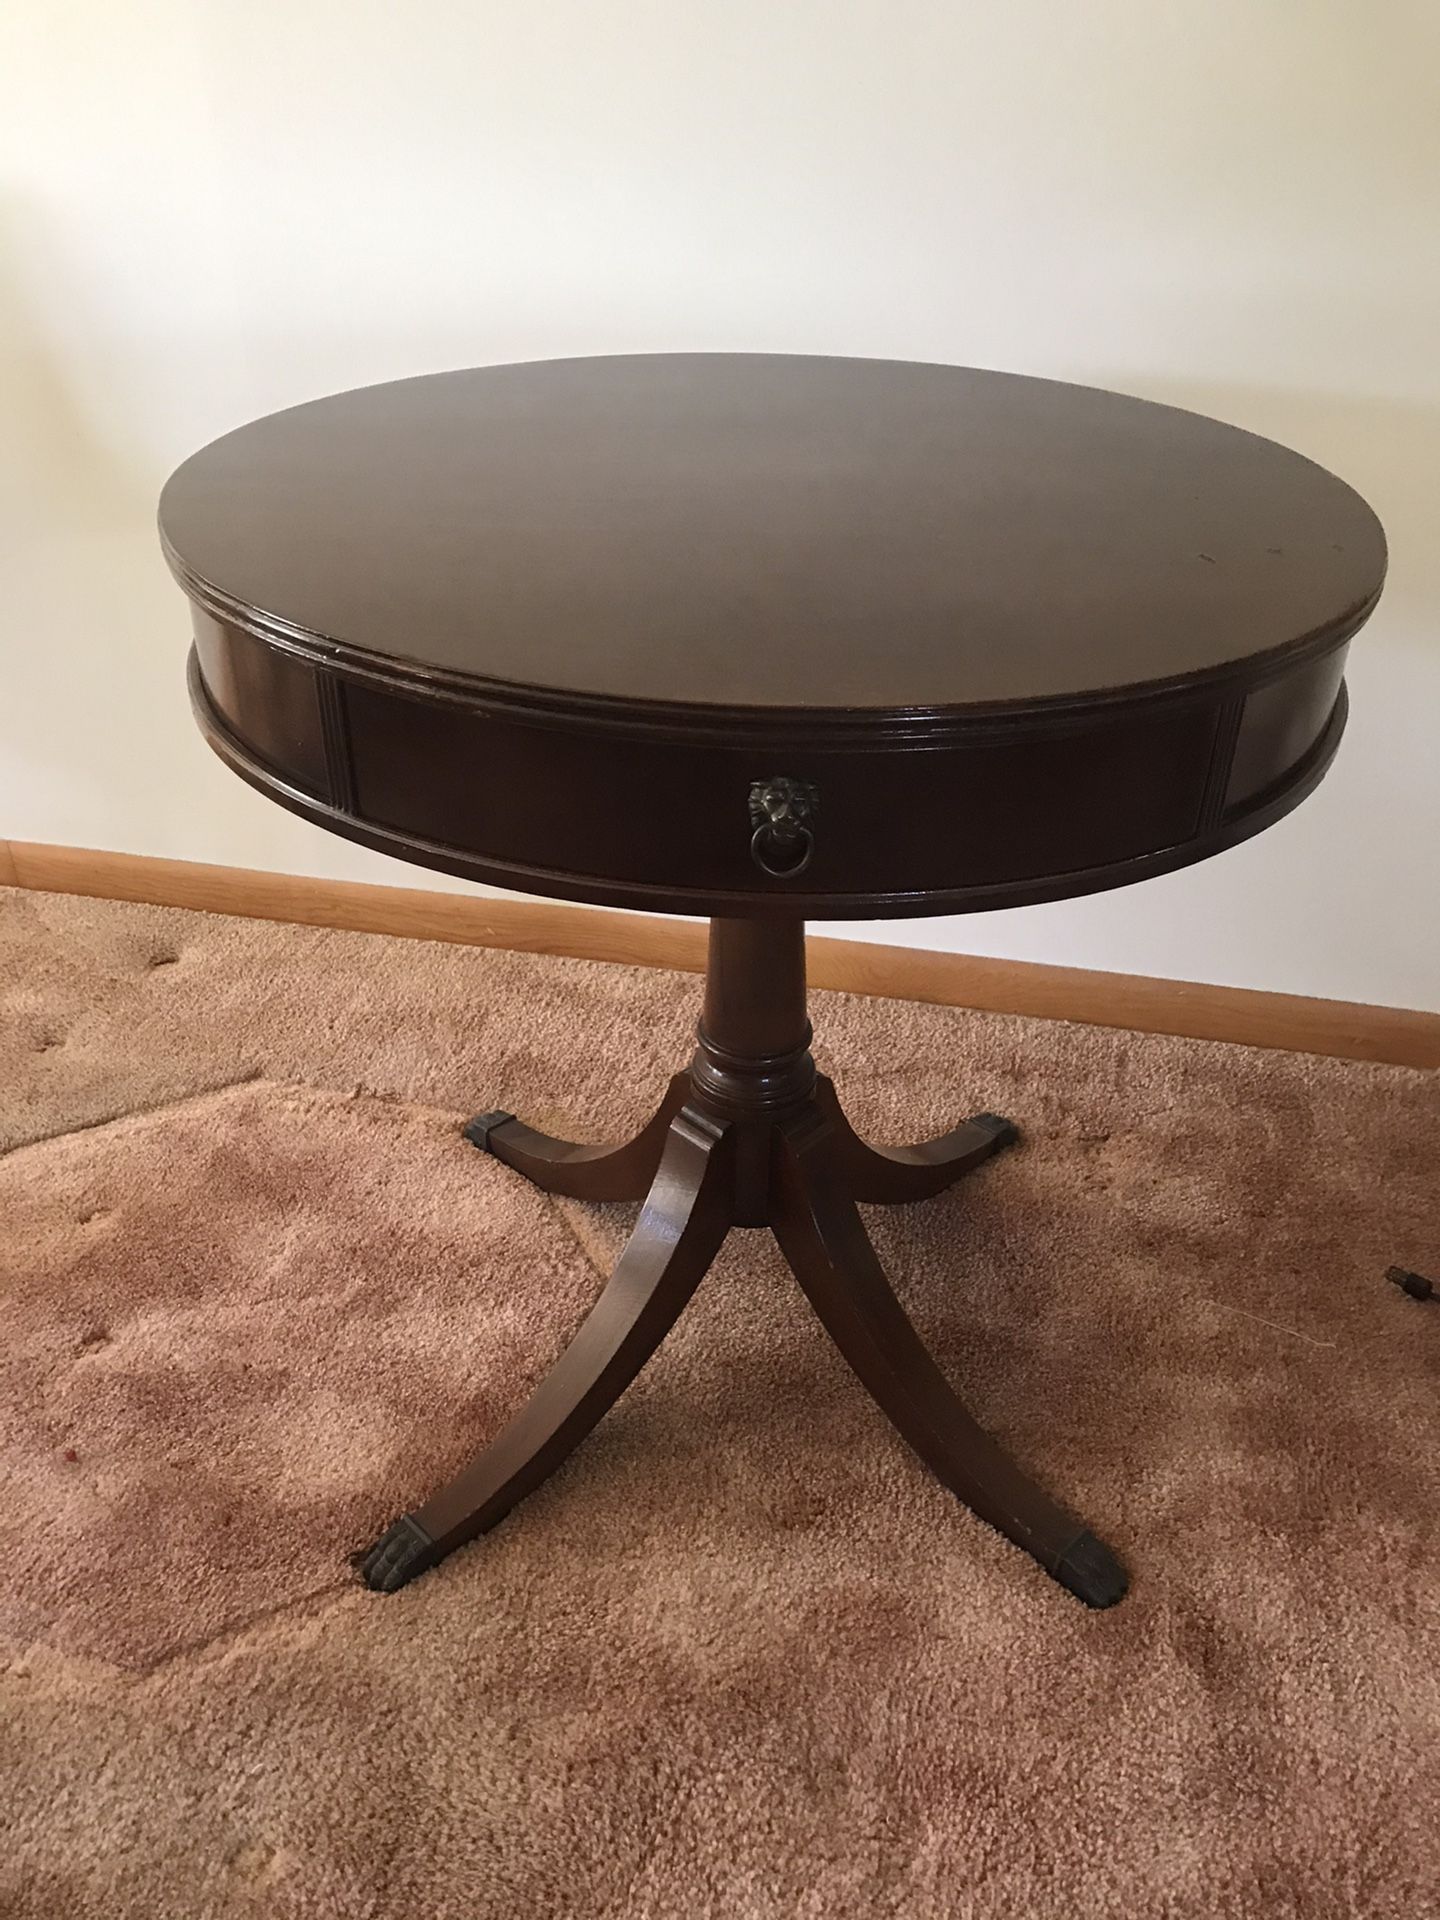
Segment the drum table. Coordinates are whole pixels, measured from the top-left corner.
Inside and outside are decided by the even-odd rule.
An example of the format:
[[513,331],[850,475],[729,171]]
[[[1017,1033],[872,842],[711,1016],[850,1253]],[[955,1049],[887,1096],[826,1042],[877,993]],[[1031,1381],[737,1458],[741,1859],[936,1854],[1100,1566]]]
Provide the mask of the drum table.
[[421,865],[530,893],[710,918],[710,956],[696,1050],[639,1136],[620,1145],[571,1145],[494,1111],[465,1128],[473,1144],[553,1194],[644,1202],[631,1238],[592,1311],[530,1401],[453,1481],[393,1525],[362,1561],[367,1584],[388,1593],[498,1521],[568,1455],[658,1348],[732,1227],[771,1228],[823,1326],[904,1438],[952,1491],[1091,1607],[1120,1599],[1127,1579],[1114,1554],[981,1431],[922,1343],[882,1272],[855,1203],[922,1201],[1017,1139],[1013,1122],[986,1112],[916,1146],[874,1147],[857,1137],[808,1051],[804,919],[951,913],[1056,899],[1140,880],[1210,856],[1280,819],[1326,772],[1345,724],[1344,654],[1378,598],[1386,563],[1382,529],[1358,494],[1310,461],[1256,436],[1171,407],[1043,380],[924,364],[766,355],[665,355],[551,361],[421,377],[325,398],[243,426],[190,458],[167,483],[159,513],[166,556],[194,609],[191,697],[206,738],[233,770],[277,802],[342,835]]

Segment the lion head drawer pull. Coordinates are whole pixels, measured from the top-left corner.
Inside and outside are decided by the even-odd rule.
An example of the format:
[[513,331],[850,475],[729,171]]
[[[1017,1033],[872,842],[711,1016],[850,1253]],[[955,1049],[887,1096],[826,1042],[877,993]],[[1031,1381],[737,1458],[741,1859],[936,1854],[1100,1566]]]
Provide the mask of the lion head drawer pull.
[[819,805],[818,790],[812,783],[787,777],[775,777],[752,783],[749,796],[749,812],[752,829],[751,852],[756,865],[770,877],[785,878],[801,873],[808,865],[813,851],[814,838],[811,825]]

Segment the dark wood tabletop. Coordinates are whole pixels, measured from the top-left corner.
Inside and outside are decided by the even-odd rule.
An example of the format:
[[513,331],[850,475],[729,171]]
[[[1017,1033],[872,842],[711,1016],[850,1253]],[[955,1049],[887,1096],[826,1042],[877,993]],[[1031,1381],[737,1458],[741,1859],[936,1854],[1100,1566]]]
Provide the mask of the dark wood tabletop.
[[[1380,524],[1352,488],[1295,452],[1192,413],[1060,382],[924,364],[768,355],[666,355],[543,362],[436,375],[331,396],[244,426],[193,456],[166,485],[159,516],[168,559],[197,609],[196,702],[211,740],[248,779],[334,829],[423,863],[537,892],[698,912],[904,913],[1008,904],[1115,884],[1207,855],[1270,822],[1314,785],[1340,736],[1344,646],[1376,603],[1386,563]],[[779,777],[815,799],[812,856],[793,874],[763,873],[752,858],[749,794]]]

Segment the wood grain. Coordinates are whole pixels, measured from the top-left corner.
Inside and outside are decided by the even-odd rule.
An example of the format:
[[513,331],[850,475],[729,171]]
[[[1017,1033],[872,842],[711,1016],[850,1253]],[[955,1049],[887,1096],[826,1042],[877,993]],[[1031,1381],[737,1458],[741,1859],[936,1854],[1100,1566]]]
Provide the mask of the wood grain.
[[[188,458],[165,485],[158,513],[162,548],[192,608],[191,698],[197,724],[224,764],[277,804],[362,846],[505,893],[673,916],[870,921],[1021,906],[1125,885],[1208,858],[1275,823],[1323,778],[1346,726],[1345,653],[1379,598],[1387,565],[1384,530],[1355,490],[1291,450],[1194,413],[1084,387],[979,369],[806,355],[610,355],[462,370],[334,394],[243,425]],[[768,863],[758,854],[751,803],[779,779],[816,794],[803,862]]]
[[324,665],[351,667],[433,702],[437,688],[545,708],[553,718],[631,725],[663,708],[689,734],[697,706],[726,712],[725,726],[802,711],[811,727],[875,733],[887,713],[914,731],[919,714],[1090,701],[1126,689],[1253,679],[1260,662],[1338,646],[1360,625],[1384,578],[1386,542],[1372,509],[1343,481],[1288,448],[1195,413],[1089,387],[965,367],[805,354],[606,355],[460,370],[332,394],[243,425],[192,455],[166,483],[158,510],[162,544],[184,590],[213,616]]
[[[0,882],[26,888],[397,936],[540,952],[608,962],[703,972],[708,941],[705,924],[542,901],[491,898],[288,875],[84,848],[0,840]],[[808,943],[809,977],[814,987],[1414,1067],[1440,1067],[1440,1015],[1430,1012],[812,936]]]

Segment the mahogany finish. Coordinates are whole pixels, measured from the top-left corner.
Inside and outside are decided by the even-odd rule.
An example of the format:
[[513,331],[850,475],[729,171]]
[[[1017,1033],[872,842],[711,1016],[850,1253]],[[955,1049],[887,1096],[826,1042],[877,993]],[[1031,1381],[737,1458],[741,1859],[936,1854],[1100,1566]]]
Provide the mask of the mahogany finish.
[[813,1068],[805,1010],[803,929],[799,922],[713,920],[704,1007],[691,1072],[674,1082],[659,1115],[626,1147],[581,1150],[537,1134],[504,1112],[481,1115],[466,1136],[549,1191],[583,1199],[644,1199],[643,1209],[614,1273],[579,1331],[526,1405],[466,1469],[392,1527],[361,1561],[371,1588],[393,1592],[467,1540],[495,1525],[579,1443],[658,1347],[699,1283],[731,1226],[770,1226],[819,1319],[884,1412],[944,1484],[1090,1606],[1107,1607],[1124,1595],[1126,1577],[1111,1550],[1029,1479],[979,1427],[937,1368],[887,1282],[858,1213],[855,1200],[905,1201],[937,1192],[1018,1137],[1011,1122],[981,1114],[933,1143],[888,1152],[865,1146],[843,1120],[831,1084]]
[[[431,376],[320,400],[238,429],[189,459],[166,485],[159,514],[166,555],[195,607],[194,699],[202,728],[230,765],[281,803],[343,834],[420,864],[538,894],[705,915],[888,916],[1013,905],[1121,884],[1197,860],[1261,829],[1304,797],[1326,768],[1344,724],[1343,651],[1378,597],[1386,558],[1380,525],[1352,489],[1297,454],[1200,416],[1091,389],[950,367],[782,356],[675,355],[550,362]],[[761,870],[751,853],[750,789],[777,774],[811,784],[820,798],[811,860],[789,875]]]
[[893,1423],[948,1486],[1092,1606],[1118,1599],[1125,1579],[1109,1549],[1045,1495],[977,1428],[926,1352],[883,1276],[854,1203],[925,1198],[1016,1137],[1012,1124],[985,1114],[914,1148],[875,1149],[858,1140],[809,1054],[802,921],[1014,905],[1122,884],[1208,856],[1278,820],[1324,776],[1344,728],[1344,652],[1380,595],[1386,556],[1379,522],[1351,488],[1293,452],[1203,417],[1091,389],[943,366],[776,356],[674,355],[537,363],[413,379],[314,402],[238,429],[185,462],[165,488],[159,516],[165,552],[194,609],[191,697],[206,738],[238,773],[282,804],[347,836],[424,865],[537,893],[710,917],[712,954],[696,1054],[639,1137],[616,1148],[557,1142],[500,1113],[470,1123],[471,1139],[550,1192],[645,1201],[629,1246],[581,1332],[526,1408],[458,1479],[392,1528],[363,1561],[368,1583],[388,1591],[501,1517],[582,1439],[666,1334],[731,1226],[771,1227],[822,1322]]

